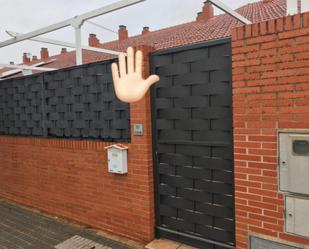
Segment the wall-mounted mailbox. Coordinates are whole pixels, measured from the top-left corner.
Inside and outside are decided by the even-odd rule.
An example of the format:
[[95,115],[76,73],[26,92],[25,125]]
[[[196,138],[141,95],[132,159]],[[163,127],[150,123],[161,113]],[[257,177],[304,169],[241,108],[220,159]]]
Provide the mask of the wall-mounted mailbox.
[[127,159],[127,155],[128,147],[120,144],[115,144],[104,148],[107,150],[108,168],[108,172],[112,173],[121,174],[125,174],[128,172]]
[[286,232],[296,234],[301,236],[305,236],[309,237],[309,200],[307,199],[296,197],[290,196],[286,196],[286,223],[285,221]]
[[293,133],[279,133],[279,172],[280,190],[293,193],[309,195],[309,134]]

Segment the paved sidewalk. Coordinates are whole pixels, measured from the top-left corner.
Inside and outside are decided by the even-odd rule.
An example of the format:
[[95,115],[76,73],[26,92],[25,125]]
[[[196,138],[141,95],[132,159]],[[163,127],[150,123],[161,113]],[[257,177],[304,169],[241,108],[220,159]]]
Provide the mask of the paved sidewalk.
[[0,199],[0,249],[54,249],[55,246],[71,238],[76,235],[100,244],[107,249],[133,249],[133,248],[115,241],[99,236],[93,231],[80,227],[74,226],[63,221],[37,213],[5,201]]

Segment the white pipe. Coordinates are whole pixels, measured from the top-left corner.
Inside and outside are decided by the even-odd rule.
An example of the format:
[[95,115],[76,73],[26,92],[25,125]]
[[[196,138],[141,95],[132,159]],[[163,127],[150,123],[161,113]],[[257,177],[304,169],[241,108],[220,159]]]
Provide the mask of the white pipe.
[[[56,45],[64,47],[75,48],[76,50],[76,44],[67,42],[60,41],[52,39],[40,37],[30,38],[29,40],[37,42],[45,43],[49,44]],[[86,46],[82,46],[82,49],[98,52],[116,55],[119,56],[120,52],[112,50],[94,47]],[[17,37],[23,34],[11,31],[6,31],[6,33],[12,37]]]
[[92,25],[100,28],[107,31],[114,33],[118,35],[118,32],[111,29],[103,26],[94,22],[87,20],[89,21],[85,21],[88,23]]
[[53,71],[58,69],[54,68],[40,67],[32,66],[18,65],[4,64],[0,63],[0,69],[1,67],[4,68],[8,68],[17,69],[28,70],[45,71]]
[[82,59],[82,48],[81,41],[82,43],[81,38],[82,40],[81,33],[81,25],[77,27],[75,27],[75,35],[76,51],[76,65],[81,65],[83,64]]
[[[4,80],[2,78],[10,76],[18,73],[23,72],[23,70],[21,69],[13,69],[13,70],[2,72],[4,73],[0,73],[0,80]],[[45,62],[41,62],[31,65],[33,67],[37,67],[52,63],[53,62],[57,60],[55,59],[53,59]]]
[[118,2],[117,2],[95,10],[86,13],[79,16],[74,17],[58,23],[36,30],[26,34],[24,34],[18,37],[14,38],[1,42],[0,43],[0,48],[3,47],[23,41],[38,36],[57,30],[62,28],[67,27],[72,25],[72,23],[80,22],[80,23],[89,19],[102,15],[121,9],[141,2],[146,1],[147,0],[123,0]]

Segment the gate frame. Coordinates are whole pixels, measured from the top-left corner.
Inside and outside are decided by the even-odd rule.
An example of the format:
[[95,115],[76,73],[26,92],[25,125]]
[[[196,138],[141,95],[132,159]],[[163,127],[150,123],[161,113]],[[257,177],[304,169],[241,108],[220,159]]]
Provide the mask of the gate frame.
[[[155,85],[153,85],[150,90],[151,104],[152,133],[153,163],[154,190],[155,228],[155,236],[160,237],[158,235],[159,231],[164,231],[169,233],[172,235],[180,236],[184,238],[197,240],[203,243],[206,243],[224,247],[226,248],[235,249],[236,247],[236,233],[234,233],[234,238],[235,246],[233,246],[219,242],[194,236],[184,233],[175,231],[168,229],[163,228],[158,225],[160,222],[159,208],[158,204],[160,203],[159,199],[160,197],[158,187],[159,187],[158,170],[157,164],[158,162],[156,147],[157,148],[156,124],[155,123],[156,119],[155,106]],[[180,47],[169,48],[156,51],[150,54],[150,67],[151,73],[155,73],[154,70],[155,69],[153,60],[154,56],[159,55],[163,55],[169,53],[171,54],[187,50],[197,49],[200,48],[228,43],[232,43],[232,38],[230,37],[220,39],[205,41],[201,43],[185,45]],[[234,202],[234,221],[236,221],[235,215],[235,193],[233,194]],[[230,73],[231,81],[232,85],[232,63],[229,73]],[[234,158],[232,158],[233,167],[234,169]],[[234,146],[234,142],[232,139],[232,149]],[[232,58],[232,50],[230,55]],[[235,222],[234,226],[236,227],[236,222]]]

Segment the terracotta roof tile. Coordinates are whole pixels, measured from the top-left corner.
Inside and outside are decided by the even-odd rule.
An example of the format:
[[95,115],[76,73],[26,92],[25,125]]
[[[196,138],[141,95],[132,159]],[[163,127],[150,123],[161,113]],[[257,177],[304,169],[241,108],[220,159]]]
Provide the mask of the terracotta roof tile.
[[[148,34],[134,36],[121,41],[116,40],[108,43],[100,44],[100,47],[120,51],[125,51],[127,47],[139,45],[149,45],[159,50],[202,42],[217,39],[228,37],[230,36],[233,28],[243,25],[240,22],[227,14],[222,14],[217,16],[216,16],[205,22],[199,22],[195,21],[147,33]],[[238,12],[254,23],[271,19],[275,19],[279,17],[285,16],[286,10],[286,0],[272,0],[274,1],[266,2],[261,1],[254,3],[248,4],[236,10]],[[48,65],[48,67],[61,68],[69,67],[75,65],[75,51],[49,57],[57,59],[56,61]],[[114,58],[114,56],[90,51],[83,50],[83,63],[87,63]]]

